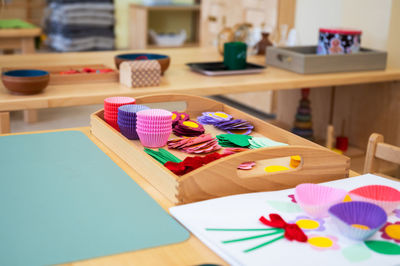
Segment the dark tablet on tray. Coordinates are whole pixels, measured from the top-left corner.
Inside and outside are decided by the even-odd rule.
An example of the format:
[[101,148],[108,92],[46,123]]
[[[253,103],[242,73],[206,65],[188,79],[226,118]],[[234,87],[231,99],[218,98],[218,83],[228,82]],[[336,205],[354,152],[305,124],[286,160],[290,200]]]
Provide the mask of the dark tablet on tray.
[[267,68],[264,66],[251,63],[247,63],[245,68],[244,69],[236,70],[230,70],[225,67],[223,63],[224,62],[200,62],[198,63],[187,63],[186,65],[190,67],[193,71],[206,75],[211,76],[228,75],[245,74],[249,74],[260,73],[263,69]]

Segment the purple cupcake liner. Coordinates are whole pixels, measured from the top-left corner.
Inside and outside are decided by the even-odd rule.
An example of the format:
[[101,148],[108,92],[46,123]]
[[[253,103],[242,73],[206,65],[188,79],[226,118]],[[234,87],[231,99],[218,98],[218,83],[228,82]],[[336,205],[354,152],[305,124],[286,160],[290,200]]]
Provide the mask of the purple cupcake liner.
[[[352,239],[359,240],[364,240],[370,237],[382,227],[386,224],[387,219],[387,215],[385,211],[380,207],[374,204],[366,202],[354,201],[349,202],[345,202],[337,204],[329,208],[329,213],[332,217],[332,219],[337,226],[340,232],[345,236]],[[360,225],[367,228],[361,230]]]

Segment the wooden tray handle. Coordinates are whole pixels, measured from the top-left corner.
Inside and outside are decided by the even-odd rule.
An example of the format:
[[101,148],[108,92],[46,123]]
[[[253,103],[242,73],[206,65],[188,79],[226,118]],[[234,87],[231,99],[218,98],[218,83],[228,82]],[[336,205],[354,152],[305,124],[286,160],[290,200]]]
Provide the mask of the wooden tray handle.
[[181,94],[157,94],[155,95],[142,96],[135,98],[137,104],[155,103],[166,102],[176,102],[181,101],[187,103],[186,109],[196,113],[200,113],[205,110],[215,111],[219,111],[223,110],[223,104],[217,101],[211,99],[198,96]]
[[[349,164],[348,158],[343,156],[337,156],[332,152],[323,148],[317,148],[311,147],[290,145],[288,146],[256,149],[228,156],[213,162],[189,173],[181,177],[180,181],[182,185],[179,197],[185,202],[197,201],[207,197],[216,197],[249,192],[275,190],[293,187],[301,183],[310,182],[314,183],[347,177],[348,176]],[[240,163],[248,161],[256,161],[290,156],[300,154],[302,161],[298,168],[285,171],[272,173],[267,173],[260,175],[248,177],[238,177],[237,167]],[[195,190],[199,196],[196,198],[191,197]],[[202,194],[197,192],[202,190]]]

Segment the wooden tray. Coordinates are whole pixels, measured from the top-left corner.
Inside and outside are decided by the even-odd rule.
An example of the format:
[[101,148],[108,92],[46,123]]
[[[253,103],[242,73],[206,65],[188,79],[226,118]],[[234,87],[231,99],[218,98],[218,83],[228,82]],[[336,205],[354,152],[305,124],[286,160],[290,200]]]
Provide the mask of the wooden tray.
[[80,70],[84,68],[100,69],[111,68],[107,66],[102,64],[92,64],[90,65],[76,65],[54,66],[35,67],[15,68],[3,68],[2,70],[3,72],[11,70],[26,69],[38,69],[50,72],[50,75],[49,85],[77,84],[88,83],[113,82],[119,82],[119,72],[113,68],[114,72],[106,73],[89,73],[67,74],[60,74],[60,72],[71,70]]
[[[182,95],[153,95],[136,98],[136,104],[143,104],[181,101],[186,102],[186,110],[178,110],[187,112],[193,120],[206,111],[223,111],[237,118],[248,120],[255,126],[255,131],[250,135],[257,136],[265,136],[277,141],[288,143],[288,146],[255,149],[228,156],[217,160],[182,176],[177,176],[143,151],[143,147],[138,140],[129,140],[105,122],[103,116],[103,109],[91,114],[91,133],[112,150],[174,203],[179,204],[186,203],[235,194],[283,189],[292,187],[305,182],[319,183],[348,177],[350,164],[350,158],[335,153],[314,143],[251,116],[232,107],[210,99],[196,96]],[[301,155],[302,163],[296,169],[272,173],[267,173],[263,170],[265,166],[278,163],[288,165],[291,155]],[[257,161],[257,166],[251,170],[237,170],[237,165],[247,161]],[[211,126],[206,126],[206,133],[217,134],[224,133]],[[173,150],[168,150],[181,159],[189,155]],[[172,134],[171,139],[176,137]]]
[[386,67],[387,53],[385,52],[373,50],[361,47],[360,52],[352,54],[343,54],[321,55],[316,54],[317,46],[278,47],[273,47],[271,46],[267,48],[266,64],[285,69],[302,74],[310,74],[336,72],[362,71],[371,70],[384,70]]

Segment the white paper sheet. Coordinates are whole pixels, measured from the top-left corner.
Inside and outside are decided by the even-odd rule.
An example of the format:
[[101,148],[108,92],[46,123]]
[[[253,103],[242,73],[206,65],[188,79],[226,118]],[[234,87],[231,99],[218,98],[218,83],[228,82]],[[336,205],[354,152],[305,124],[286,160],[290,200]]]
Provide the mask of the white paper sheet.
[[[170,208],[171,214],[203,242],[227,262],[233,265],[319,265],[323,266],[334,265],[400,265],[400,255],[385,255],[379,254],[367,248],[363,242],[350,240],[340,234],[329,217],[323,219],[325,230],[321,231],[307,231],[306,235],[331,236],[337,237],[338,249],[317,250],[307,243],[303,243],[282,239],[271,244],[247,253],[242,251],[255,246],[275,237],[275,236],[232,243],[223,244],[222,241],[261,234],[264,232],[235,232],[207,231],[206,228],[268,228],[257,220],[262,216],[268,217],[269,213],[279,213],[287,222],[293,221],[299,216],[309,216],[297,208],[288,196],[295,193],[293,189],[280,191],[252,193],[219,198]],[[378,184],[390,186],[400,190],[400,183],[373,175],[369,174],[362,176],[324,183],[329,186],[351,190],[365,185]],[[383,240],[379,231],[370,239]],[[400,221],[393,213],[389,218],[390,222]],[[286,205],[294,207],[284,211],[279,205]],[[351,257],[343,255],[351,253]],[[384,240],[394,243],[394,240]]]

